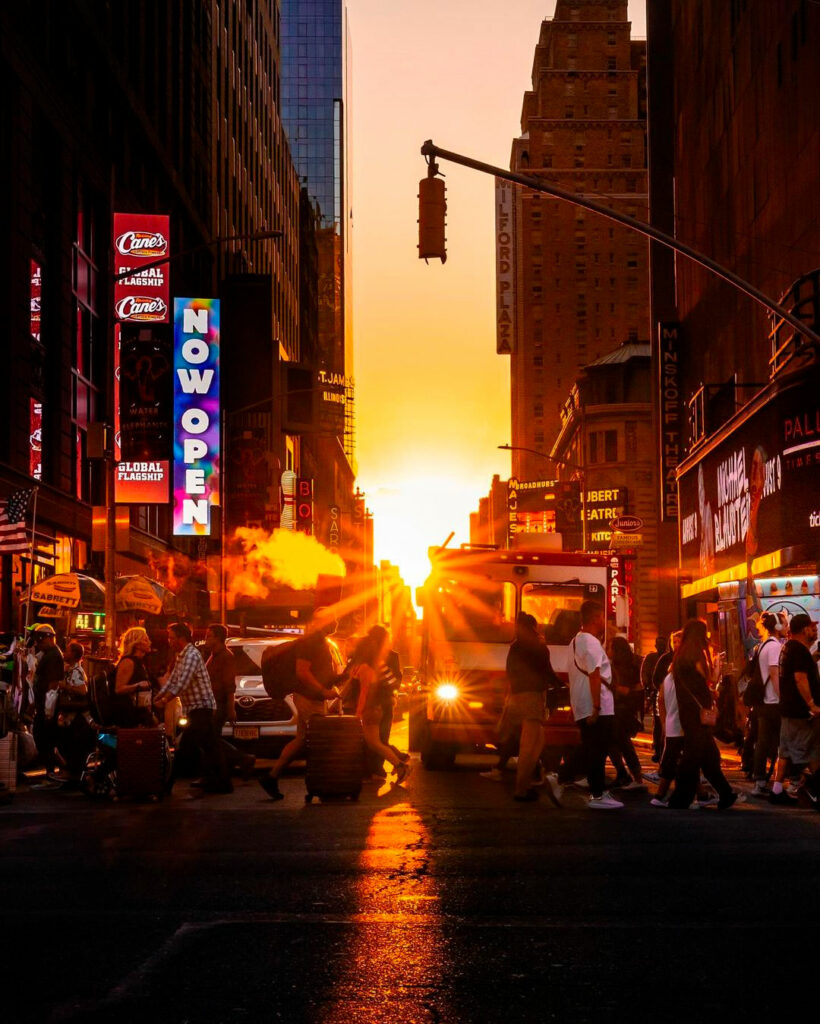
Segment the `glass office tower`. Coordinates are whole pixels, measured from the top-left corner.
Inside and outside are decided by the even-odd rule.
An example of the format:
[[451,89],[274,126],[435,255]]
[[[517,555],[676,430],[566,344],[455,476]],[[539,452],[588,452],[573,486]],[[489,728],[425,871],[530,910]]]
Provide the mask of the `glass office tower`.
[[[319,303],[318,328],[322,367],[343,376],[351,389],[349,414],[352,418],[351,240],[350,153],[349,144],[350,48],[345,0],[280,0],[282,121],[289,140],[292,157],[300,181],[317,212],[318,286]],[[344,450],[352,451],[352,422],[345,425]]]

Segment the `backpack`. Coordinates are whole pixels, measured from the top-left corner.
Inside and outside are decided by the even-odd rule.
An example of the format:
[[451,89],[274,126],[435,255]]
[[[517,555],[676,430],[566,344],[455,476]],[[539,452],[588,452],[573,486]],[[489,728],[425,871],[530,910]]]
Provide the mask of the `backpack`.
[[270,697],[275,700],[284,700],[286,696],[294,692],[297,686],[296,669],[296,662],[299,656],[301,638],[274,646],[265,648],[261,661],[263,686]]
[[769,639],[758,645],[751,659],[744,669],[738,682],[738,689],[741,694],[743,702],[747,709],[753,709],[765,703],[765,682],[762,676],[759,661],[761,652],[766,643],[776,642]]

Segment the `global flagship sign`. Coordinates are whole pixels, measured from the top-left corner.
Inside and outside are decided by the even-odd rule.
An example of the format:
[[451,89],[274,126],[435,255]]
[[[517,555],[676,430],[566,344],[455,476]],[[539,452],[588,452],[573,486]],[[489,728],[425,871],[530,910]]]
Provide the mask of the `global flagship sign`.
[[212,531],[211,508],[219,503],[220,435],[219,374],[220,304],[216,299],[174,298],[174,482],[173,535],[210,536]]
[[752,563],[782,549],[804,547],[804,553],[795,552],[794,558],[817,559],[820,545],[820,378],[816,369],[761,398],[736,428],[718,443],[708,447],[700,460],[687,466],[679,477],[681,569],[701,580],[730,569],[736,570],[735,578],[744,578],[749,572],[762,570],[760,564],[753,570]]

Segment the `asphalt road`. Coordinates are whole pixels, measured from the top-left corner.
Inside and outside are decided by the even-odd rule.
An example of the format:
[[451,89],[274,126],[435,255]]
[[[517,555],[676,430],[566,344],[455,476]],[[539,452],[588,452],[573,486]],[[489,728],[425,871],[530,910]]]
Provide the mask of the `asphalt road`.
[[780,1018],[810,1000],[817,952],[820,815],[751,801],[722,814],[712,809],[680,813],[648,807],[648,793],[628,793],[623,812],[590,812],[580,791],[567,791],[564,808],[511,801],[512,783],[485,782],[477,771],[489,761],[471,758],[444,774],[426,773],[418,763],[404,789],[366,787],[358,804],[306,804],[300,775],[285,779],[286,800],[274,805],[255,782],[239,783],[233,795],[191,799],[185,783],[160,804],[96,804],[77,794],[23,791],[0,813],[5,1021],[287,1022],[424,1024],[428,1022],[607,1021],[759,1020]]

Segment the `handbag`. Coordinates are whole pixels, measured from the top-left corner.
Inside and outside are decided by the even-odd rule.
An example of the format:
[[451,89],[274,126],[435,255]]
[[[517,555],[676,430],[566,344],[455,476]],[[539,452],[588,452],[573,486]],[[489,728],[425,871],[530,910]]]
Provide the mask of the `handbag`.
[[703,726],[712,727],[717,724],[718,716],[718,709],[714,706],[706,708],[695,696],[686,684],[682,683],[683,687],[699,707],[699,717],[700,721]]

